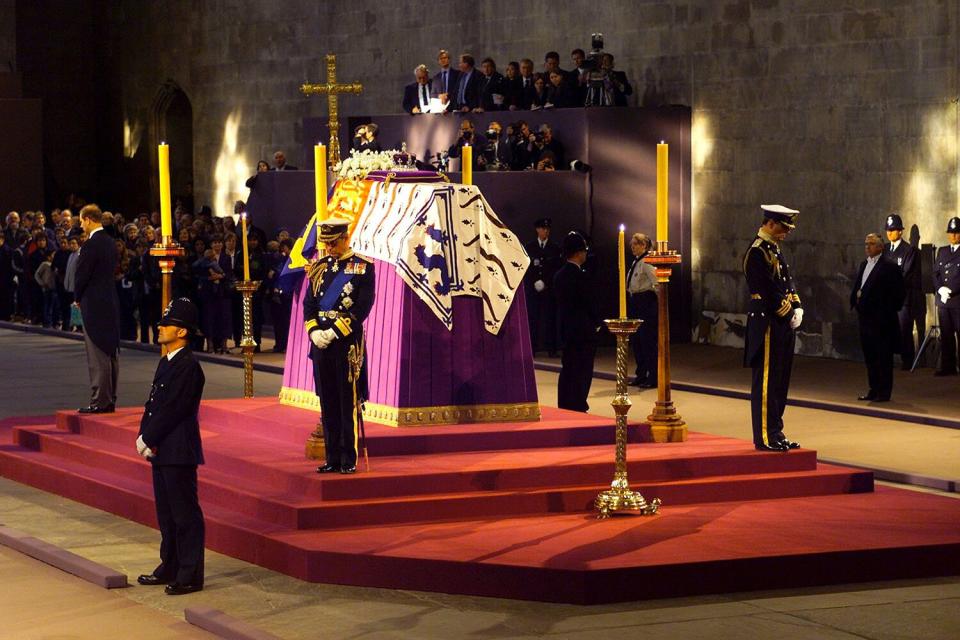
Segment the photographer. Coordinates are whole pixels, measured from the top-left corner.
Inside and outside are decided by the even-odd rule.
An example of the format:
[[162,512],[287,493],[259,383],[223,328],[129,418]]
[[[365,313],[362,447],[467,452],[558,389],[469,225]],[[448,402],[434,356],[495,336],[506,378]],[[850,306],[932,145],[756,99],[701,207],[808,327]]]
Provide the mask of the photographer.
[[454,144],[449,148],[448,153],[449,157],[456,158],[461,158],[461,150],[464,144],[470,144],[473,156],[473,162],[474,170],[483,170],[483,153],[487,146],[487,139],[481,134],[476,133],[474,125],[472,121],[466,118],[462,120],[460,127],[460,135]]
[[368,150],[378,152],[382,150],[379,143],[376,139],[378,135],[378,126],[374,123],[367,123],[369,124],[360,125],[356,128],[353,143],[353,149],[358,152]]
[[483,161],[485,169],[494,170],[510,170],[513,157],[512,141],[508,135],[502,135],[502,127],[499,122],[494,121],[490,123],[486,132],[487,143],[483,153]]
[[541,169],[540,164],[542,160],[549,158],[552,159],[552,168],[565,167],[564,147],[558,140],[554,138],[552,128],[546,124],[542,124],[534,138],[534,145],[536,156],[535,164],[539,170],[552,170],[550,169]]

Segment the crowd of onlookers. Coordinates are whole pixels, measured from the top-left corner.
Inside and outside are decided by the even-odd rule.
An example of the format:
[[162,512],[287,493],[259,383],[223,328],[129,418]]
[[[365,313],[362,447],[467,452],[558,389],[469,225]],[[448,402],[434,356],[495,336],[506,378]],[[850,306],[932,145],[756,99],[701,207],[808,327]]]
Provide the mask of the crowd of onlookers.
[[560,68],[560,56],[555,50],[545,54],[542,72],[534,72],[534,62],[529,58],[507,62],[504,74],[499,72],[495,61],[489,57],[482,59],[478,70],[474,57],[468,53],[461,54],[454,69],[448,51],[440,50],[437,57],[438,71],[432,75],[427,65],[421,64],[414,69],[415,81],[405,87],[402,104],[404,112],[414,114],[449,111],[474,112],[512,110],[529,110],[594,106],[625,106],[633,90],[625,73],[615,69],[614,55],[602,51],[602,39],[593,43],[600,46],[588,54],[578,48],[571,51],[571,70]]
[[[9,212],[0,222],[0,320],[15,321],[71,331],[82,331],[82,320],[73,303],[76,264],[86,238],[77,216],[69,209],[54,209],[47,215],[43,211]],[[202,333],[193,348],[226,353],[229,338],[237,348],[242,337],[242,297],[234,285],[243,278],[242,242],[234,217],[215,217],[207,206],[194,215],[177,206],[173,222],[174,239],[185,249],[185,255],[176,259],[172,277],[172,296],[189,298],[200,307]],[[119,259],[115,277],[121,312],[121,339],[157,343],[157,323],[161,314],[161,273],[157,257],[150,255],[150,248],[161,240],[160,214],[155,211],[128,219],[119,213],[104,212],[103,229],[114,238]],[[248,228],[250,279],[262,281],[253,298],[253,334],[259,350],[264,322],[268,316],[275,330],[275,351],[285,351],[293,291],[284,291],[278,277],[294,244],[287,231],[282,229],[270,241],[262,230],[251,224]],[[235,215],[243,211],[243,202],[236,203]]]

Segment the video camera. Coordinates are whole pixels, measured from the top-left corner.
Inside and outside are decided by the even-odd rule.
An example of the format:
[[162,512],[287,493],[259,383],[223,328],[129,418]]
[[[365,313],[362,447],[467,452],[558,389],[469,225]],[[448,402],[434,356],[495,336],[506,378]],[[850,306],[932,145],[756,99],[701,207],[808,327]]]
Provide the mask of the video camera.
[[593,33],[591,36],[591,50],[586,56],[582,65],[584,70],[590,72],[599,71],[601,67],[601,61],[603,53],[604,43],[604,38],[602,33]]

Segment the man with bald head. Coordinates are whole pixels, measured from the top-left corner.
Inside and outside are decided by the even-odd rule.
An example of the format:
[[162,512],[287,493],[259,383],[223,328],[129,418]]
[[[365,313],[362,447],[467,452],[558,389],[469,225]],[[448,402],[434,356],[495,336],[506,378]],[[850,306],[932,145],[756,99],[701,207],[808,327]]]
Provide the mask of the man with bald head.
[[880,235],[870,233],[865,237],[864,244],[866,259],[861,263],[850,294],[851,308],[857,313],[861,344],[867,369],[869,389],[866,394],[859,396],[858,400],[877,402],[886,402],[890,400],[893,383],[893,354],[900,351],[900,330],[898,313],[903,305],[905,293],[903,277],[899,267],[893,262],[883,258],[884,248]]

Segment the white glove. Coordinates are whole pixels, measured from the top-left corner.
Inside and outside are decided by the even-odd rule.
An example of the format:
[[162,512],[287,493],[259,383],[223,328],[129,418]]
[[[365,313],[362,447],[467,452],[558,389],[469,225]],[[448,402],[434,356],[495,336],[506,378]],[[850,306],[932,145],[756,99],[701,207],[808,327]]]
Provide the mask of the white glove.
[[143,439],[142,436],[138,436],[136,443],[137,450],[139,455],[145,459],[148,460],[154,455],[153,451],[146,444]]
[[311,339],[316,346],[320,349],[325,349],[330,345],[337,336],[335,332],[331,329],[326,329],[311,333]]
[[943,286],[938,289],[937,293],[940,297],[943,304],[946,304],[950,297],[951,297],[952,293],[950,287]]
[[790,325],[791,329],[797,329],[801,325],[803,316],[803,310],[804,309],[800,308],[795,309],[792,317],[790,321]]
[[543,281],[542,280],[538,280],[534,282],[534,288],[537,293],[541,292],[545,289],[545,285]]

